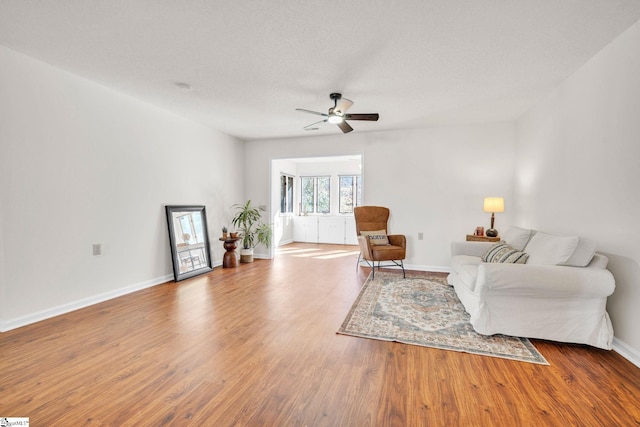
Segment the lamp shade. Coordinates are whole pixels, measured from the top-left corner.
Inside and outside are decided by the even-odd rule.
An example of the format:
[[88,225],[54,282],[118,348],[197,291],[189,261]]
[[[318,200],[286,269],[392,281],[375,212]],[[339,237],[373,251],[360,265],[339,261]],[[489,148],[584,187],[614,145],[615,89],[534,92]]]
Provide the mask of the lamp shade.
[[484,199],[484,206],[483,211],[492,213],[497,212],[504,212],[504,197],[488,197]]

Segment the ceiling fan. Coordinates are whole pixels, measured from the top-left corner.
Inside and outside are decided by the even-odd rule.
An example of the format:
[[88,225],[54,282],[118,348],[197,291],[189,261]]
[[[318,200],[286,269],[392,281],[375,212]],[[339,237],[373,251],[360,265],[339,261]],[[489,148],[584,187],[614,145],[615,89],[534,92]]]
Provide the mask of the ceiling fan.
[[330,107],[327,114],[299,108],[295,110],[317,115],[325,117],[321,120],[304,127],[305,130],[315,130],[319,129],[316,125],[327,122],[335,124],[341,129],[343,133],[347,133],[353,131],[353,129],[345,120],[353,120],[376,121],[379,119],[379,114],[375,113],[369,114],[347,114],[346,111],[351,107],[353,103],[352,101],[342,97],[340,93],[330,93],[330,99],[334,101],[334,107]]

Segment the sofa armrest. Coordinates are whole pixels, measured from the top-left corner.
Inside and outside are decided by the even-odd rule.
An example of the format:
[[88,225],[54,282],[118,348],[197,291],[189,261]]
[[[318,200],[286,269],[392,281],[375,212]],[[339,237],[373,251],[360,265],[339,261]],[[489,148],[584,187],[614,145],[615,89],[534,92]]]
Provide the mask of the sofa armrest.
[[459,255],[465,255],[481,257],[493,246],[497,243],[495,242],[487,242],[465,241],[456,241],[451,243],[451,252],[452,256]]
[[606,297],[612,294],[615,288],[615,279],[609,270],[580,267],[516,264],[483,263],[478,268],[478,273],[475,292],[479,294],[532,296],[537,297],[562,297],[581,298]]

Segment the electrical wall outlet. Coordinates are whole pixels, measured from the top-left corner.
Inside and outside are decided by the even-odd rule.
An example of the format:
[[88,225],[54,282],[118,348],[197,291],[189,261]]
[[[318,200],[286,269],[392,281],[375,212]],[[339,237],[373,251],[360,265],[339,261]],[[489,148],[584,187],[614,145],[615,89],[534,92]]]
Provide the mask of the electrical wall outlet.
[[101,244],[93,244],[93,254],[94,256],[101,255]]
[[418,235],[418,240],[423,240],[423,232],[419,232]]

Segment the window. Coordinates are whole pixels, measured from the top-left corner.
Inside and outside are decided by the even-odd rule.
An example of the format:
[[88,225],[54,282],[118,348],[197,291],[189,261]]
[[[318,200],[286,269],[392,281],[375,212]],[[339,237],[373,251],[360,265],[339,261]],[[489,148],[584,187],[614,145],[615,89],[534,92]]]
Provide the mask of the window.
[[189,213],[177,217],[180,227],[181,235],[176,236],[177,241],[182,243],[193,244],[201,243],[203,240],[203,236],[199,232],[203,230],[202,219],[202,215],[199,213]]
[[294,180],[293,176],[281,174],[281,198],[280,213],[293,213],[293,184]]
[[301,213],[330,213],[330,176],[310,176],[301,178]]
[[353,207],[361,205],[361,177],[358,175],[353,175],[349,176],[339,176],[339,213],[353,213]]

